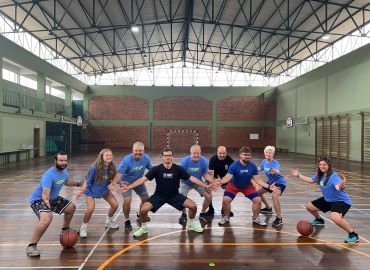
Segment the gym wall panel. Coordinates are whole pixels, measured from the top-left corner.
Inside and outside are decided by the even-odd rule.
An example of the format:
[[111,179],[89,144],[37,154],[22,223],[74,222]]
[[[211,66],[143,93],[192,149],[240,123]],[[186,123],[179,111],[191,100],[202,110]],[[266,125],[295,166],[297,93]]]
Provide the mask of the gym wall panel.
[[45,155],[45,133],[46,135],[45,126],[45,121],[41,120],[30,119],[18,117],[3,116],[2,119],[2,147],[1,151],[10,151],[22,148],[24,144],[29,145],[33,145],[34,128],[40,128],[40,155]]
[[369,102],[370,98],[370,61],[366,62],[344,70],[328,77],[328,86],[329,90],[328,95],[328,113],[335,113],[365,108],[369,108],[370,106]]

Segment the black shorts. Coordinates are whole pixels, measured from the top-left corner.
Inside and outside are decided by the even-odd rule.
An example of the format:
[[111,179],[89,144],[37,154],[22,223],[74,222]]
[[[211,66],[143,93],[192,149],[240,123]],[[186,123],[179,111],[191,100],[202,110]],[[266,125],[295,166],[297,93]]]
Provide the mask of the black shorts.
[[62,214],[62,213],[67,206],[71,203],[70,201],[60,196],[59,196],[54,200],[50,201],[50,204],[51,208],[48,207],[43,200],[38,200],[33,202],[31,205],[32,210],[33,210],[39,218],[40,212],[54,212],[58,214]]
[[178,194],[167,196],[162,195],[158,194],[154,194],[150,197],[149,201],[153,206],[152,212],[155,213],[161,207],[166,203],[170,205],[180,211],[183,210],[184,206],[183,205],[187,197],[181,194]]
[[329,211],[339,213],[343,214],[342,215],[343,218],[345,215],[351,207],[351,205],[347,204],[346,203],[342,201],[334,202],[328,202],[322,197],[320,198],[315,200],[311,202],[313,205],[324,213]]
[[[275,184],[275,186],[279,188],[281,192],[280,196],[281,194],[282,196],[282,194],[286,188],[286,186],[281,184]],[[264,187],[262,187],[262,188],[270,193],[274,192],[273,191]]]

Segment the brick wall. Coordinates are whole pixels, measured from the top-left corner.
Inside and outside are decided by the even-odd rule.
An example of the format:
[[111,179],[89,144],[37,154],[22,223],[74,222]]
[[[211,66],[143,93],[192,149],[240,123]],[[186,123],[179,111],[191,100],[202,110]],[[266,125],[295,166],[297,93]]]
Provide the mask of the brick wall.
[[[275,128],[246,127],[217,127],[217,141],[218,145],[223,145],[230,148],[234,148],[238,149],[242,146],[248,146],[252,148],[263,148],[268,145],[275,145],[276,141],[276,137]],[[259,140],[250,140],[250,133],[259,134]]]
[[130,96],[100,96],[89,101],[89,118],[93,120],[97,120],[101,119],[106,120],[113,120],[117,119],[124,120],[148,120],[148,101],[138,97]]
[[148,145],[148,128],[144,126],[127,126],[123,127],[89,127],[89,137],[90,141],[100,141],[104,142],[104,147],[113,148],[131,148],[134,142],[138,141],[142,142],[146,145]]
[[186,121],[197,120],[210,121],[212,118],[212,102],[204,98],[192,96],[188,97],[181,97],[170,96],[166,97],[163,97],[154,101],[154,120],[173,120]]
[[217,120],[222,121],[244,121],[242,120],[258,121],[262,119],[274,121],[276,118],[276,104],[273,100],[266,98],[262,99],[259,97],[247,97],[233,96],[235,97],[230,97],[220,100],[217,104]]

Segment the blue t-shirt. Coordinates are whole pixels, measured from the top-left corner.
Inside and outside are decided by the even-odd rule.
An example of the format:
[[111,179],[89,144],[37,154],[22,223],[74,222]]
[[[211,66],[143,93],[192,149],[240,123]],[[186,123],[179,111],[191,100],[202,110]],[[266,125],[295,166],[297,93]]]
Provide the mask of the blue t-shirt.
[[[325,187],[324,184],[326,178],[324,175],[320,181],[320,188],[323,194],[324,198],[327,202],[336,202],[341,201],[349,205],[352,205],[352,202],[349,196],[346,191],[342,190],[343,191],[337,191],[335,187],[335,185],[339,184],[341,182],[341,178],[340,177],[337,173],[333,172],[328,181]],[[318,177],[316,173],[315,175],[311,177],[314,182],[318,182]]]
[[108,192],[108,185],[110,184],[109,177],[109,168],[104,168],[104,179],[101,183],[97,183],[97,178],[98,174],[97,173],[97,169],[95,165],[94,165],[92,166],[91,166],[88,172],[88,175],[85,182],[88,186],[84,194],[87,196],[91,196],[95,198],[101,198],[105,196]]
[[228,172],[229,174],[233,175],[233,180],[232,178],[230,182],[232,183],[239,188],[244,188],[251,184],[251,181],[254,175],[258,175],[258,170],[256,165],[252,162],[248,162],[247,165],[242,165],[239,159],[238,161],[236,161],[229,167]]
[[[186,170],[190,175],[202,180],[202,176],[207,173],[208,173],[208,161],[205,157],[201,156],[200,156],[199,160],[195,161],[191,161],[191,155],[187,156],[181,160],[180,165],[186,169]],[[194,186],[195,184],[188,179],[182,179],[182,182],[190,186]]]
[[42,198],[42,194],[43,188],[47,188],[50,189],[49,201],[52,201],[56,199],[59,195],[61,189],[68,179],[68,171],[69,170],[65,169],[62,171],[58,171],[55,167],[51,167],[44,173],[40,182],[36,189],[35,189],[31,195],[29,201],[31,205],[34,201],[41,200]]
[[288,184],[287,183],[283,175],[279,174],[280,175],[276,175],[271,172],[272,167],[273,168],[279,171],[280,171],[280,165],[278,161],[274,159],[270,162],[268,163],[265,158],[261,163],[260,166],[261,170],[264,171],[265,175],[266,176],[268,180],[268,184],[273,184],[273,183],[282,185],[286,186]]
[[126,182],[132,183],[143,176],[145,171],[145,169],[150,169],[152,168],[152,164],[148,155],[144,154],[142,156],[139,160],[135,160],[132,154],[129,154],[123,158],[117,171],[118,172],[122,174],[121,180],[124,181],[128,181]]

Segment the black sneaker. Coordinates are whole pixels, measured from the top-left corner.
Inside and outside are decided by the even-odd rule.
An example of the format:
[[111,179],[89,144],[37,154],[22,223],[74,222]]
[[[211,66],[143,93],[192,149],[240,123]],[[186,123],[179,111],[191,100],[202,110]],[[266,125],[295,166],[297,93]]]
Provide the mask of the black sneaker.
[[[231,210],[230,212],[230,217],[233,217],[234,215],[234,214]],[[224,212],[222,208],[221,211],[222,216],[224,216]]]
[[283,222],[282,218],[275,217],[277,218],[275,220],[272,224],[272,226],[276,226],[277,227],[282,225],[283,223]]
[[182,224],[186,223],[187,221],[187,215],[183,213],[180,217],[179,219],[179,223]]
[[200,213],[199,216],[199,220],[204,222],[208,222],[208,215],[205,213]]
[[205,212],[206,216],[210,218],[213,218],[214,216],[214,210],[209,209],[209,210]]
[[260,213],[268,214],[272,214],[272,208],[270,208],[264,207],[266,208],[262,208],[260,211]]
[[130,220],[126,220],[125,223],[125,230],[128,231],[132,231],[133,228],[132,228]]

